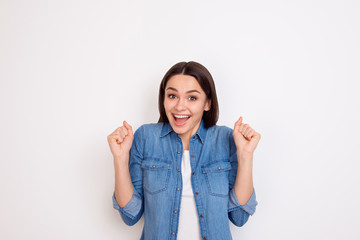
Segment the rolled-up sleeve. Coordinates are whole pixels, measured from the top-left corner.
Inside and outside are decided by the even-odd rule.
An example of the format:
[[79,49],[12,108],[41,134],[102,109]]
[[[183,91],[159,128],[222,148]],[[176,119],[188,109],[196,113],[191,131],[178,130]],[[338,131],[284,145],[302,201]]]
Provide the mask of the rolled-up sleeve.
[[134,139],[132,147],[130,151],[129,158],[130,156],[129,163],[129,167],[130,175],[133,186],[134,191],[132,197],[125,207],[121,208],[118,204],[115,197],[115,191],[112,196],[113,208],[117,210],[120,214],[124,222],[128,225],[133,225],[141,218],[143,211],[143,198],[142,179],[142,175],[141,162],[143,158],[142,151],[142,129],[141,127],[134,133]]
[[133,225],[140,219],[142,211],[142,200],[138,193],[137,193],[134,188],[134,192],[133,195],[131,199],[124,208],[121,208],[118,204],[115,197],[115,193],[113,193],[112,202],[113,200],[113,208],[119,211],[119,213],[121,216],[124,222],[128,225]]
[[249,217],[249,215],[253,215],[256,209],[257,204],[255,191],[254,189],[252,195],[248,201],[245,205],[241,205],[238,201],[233,188],[230,192],[229,197],[229,204],[228,213],[230,221],[237,226],[243,226],[247,221]]
[[241,205],[238,201],[233,188],[230,192],[229,199],[229,211],[232,211],[238,209],[242,209],[246,212],[251,215],[253,215],[255,212],[257,204],[255,191],[254,189],[252,195],[248,201],[245,205]]

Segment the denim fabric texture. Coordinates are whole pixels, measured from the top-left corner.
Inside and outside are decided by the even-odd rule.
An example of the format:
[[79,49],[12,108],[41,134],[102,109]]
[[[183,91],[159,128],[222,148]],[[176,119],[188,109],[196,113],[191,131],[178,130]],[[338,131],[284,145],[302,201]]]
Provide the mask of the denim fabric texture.
[[[133,197],[124,208],[120,208],[113,193],[113,207],[118,210],[124,222],[128,225],[133,225],[139,220],[144,212],[144,225],[141,240],[154,240],[177,239],[179,213],[181,209],[182,177],[181,172],[181,163],[183,148],[181,139],[173,130],[169,123],[144,124],[135,132],[133,144],[130,151],[129,168],[134,190]],[[192,174],[191,179],[200,226],[201,239],[208,240],[232,240],[229,221],[240,227],[246,223],[250,215],[254,214],[257,204],[255,190],[246,205],[240,205],[233,189],[238,165],[236,148],[231,129],[224,126],[213,126],[206,129],[201,121],[199,129],[191,138],[189,145],[189,149]]]

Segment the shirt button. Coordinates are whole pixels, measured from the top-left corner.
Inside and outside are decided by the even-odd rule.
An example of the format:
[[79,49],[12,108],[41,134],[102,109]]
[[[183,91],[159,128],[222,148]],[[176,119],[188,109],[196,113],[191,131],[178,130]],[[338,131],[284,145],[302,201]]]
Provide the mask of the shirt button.
[[[175,236],[175,232],[172,232],[172,235]],[[205,238],[205,240],[206,240],[206,239]]]
[[177,214],[177,210],[174,210],[174,213]]
[[195,136],[193,136],[193,139],[195,139]]
[[198,195],[200,193],[196,192],[195,194]]
[[182,170],[180,169],[176,170],[179,172]]
[[205,240],[206,240],[206,237],[202,238]]
[[203,218],[203,215],[200,215],[200,218]]
[[178,191],[181,189],[178,187],[177,190]]
[[177,151],[178,154],[180,154],[180,151]]
[[222,169],[220,168],[222,167],[218,166],[218,170]]
[[191,155],[192,158],[194,158],[194,155]]
[[152,165],[153,168],[157,167],[155,166],[157,165]]
[[195,172],[193,172],[192,175],[195,175]]

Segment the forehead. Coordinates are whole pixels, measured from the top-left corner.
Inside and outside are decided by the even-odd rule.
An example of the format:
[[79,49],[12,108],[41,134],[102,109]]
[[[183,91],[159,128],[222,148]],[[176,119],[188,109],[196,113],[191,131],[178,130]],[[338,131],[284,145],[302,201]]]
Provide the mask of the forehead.
[[200,92],[204,92],[203,91],[200,85],[197,80],[193,76],[187,75],[182,75],[178,74],[173,76],[168,80],[166,85],[165,88],[166,89],[169,87],[177,89],[178,91],[182,91],[197,90]]

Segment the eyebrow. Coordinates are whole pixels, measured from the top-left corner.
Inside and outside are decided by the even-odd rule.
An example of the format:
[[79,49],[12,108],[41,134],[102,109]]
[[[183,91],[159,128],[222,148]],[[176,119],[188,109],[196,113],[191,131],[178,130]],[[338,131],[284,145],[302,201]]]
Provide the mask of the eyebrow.
[[[201,94],[199,91],[194,89],[195,90],[190,90],[185,93],[191,93],[196,92],[200,94]],[[172,90],[178,92],[178,90],[172,87],[169,87],[165,90],[167,91],[168,90]]]

